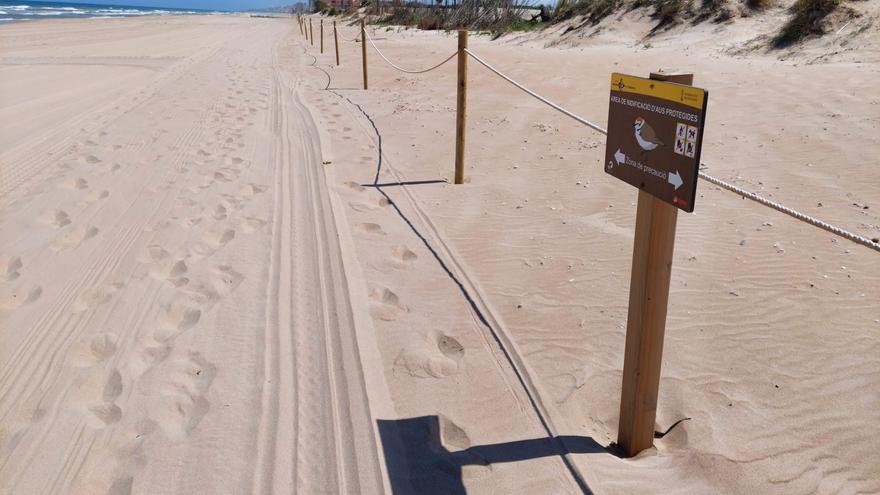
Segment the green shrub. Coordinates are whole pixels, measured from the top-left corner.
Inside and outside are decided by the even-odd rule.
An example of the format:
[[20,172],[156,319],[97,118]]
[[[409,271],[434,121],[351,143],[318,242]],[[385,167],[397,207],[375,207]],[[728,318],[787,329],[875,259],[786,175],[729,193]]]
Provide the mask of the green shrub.
[[593,24],[597,23],[612,13],[623,4],[623,0],[560,0],[557,4],[554,14],[554,21],[558,21],[563,20],[577,16],[586,16]]
[[680,17],[684,10],[685,6],[683,0],[659,0],[656,5],[657,13],[660,19],[661,24],[675,21]]
[[784,26],[776,38],[774,44],[778,47],[786,46],[812,35],[820,35],[824,33],[823,20],[839,6],[839,0],[797,0],[790,9],[792,16]]
[[757,10],[764,10],[768,8],[773,5],[773,0],[746,0],[746,4],[750,9]]

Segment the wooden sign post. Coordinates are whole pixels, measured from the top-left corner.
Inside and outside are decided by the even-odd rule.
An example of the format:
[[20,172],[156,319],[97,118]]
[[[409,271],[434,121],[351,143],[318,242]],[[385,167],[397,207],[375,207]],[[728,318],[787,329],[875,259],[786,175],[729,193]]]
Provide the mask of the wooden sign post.
[[468,45],[468,30],[458,30],[458,36],[457,77],[457,96],[456,129],[455,168],[454,184],[462,184],[464,177],[464,166],[466,131],[467,81],[467,54],[465,51]]
[[339,66],[340,64],[339,54],[338,35],[336,23],[335,19],[333,22],[333,30],[335,50],[336,61],[336,65]]
[[321,19],[320,22],[319,35],[320,33],[320,53],[323,54],[324,50],[324,42],[323,23],[323,19]]
[[361,32],[362,54],[362,62],[363,82],[363,86],[364,90],[368,90],[368,82],[367,59],[367,43],[366,34],[365,21],[362,17],[361,22]]
[[[638,198],[625,348],[618,439],[618,443],[628,456],[633,456],[653,445],[656,412],[674,246],[678,208],[640,188]],[[692,85],[693,74],[674,74],[652,73],[650,79]]]

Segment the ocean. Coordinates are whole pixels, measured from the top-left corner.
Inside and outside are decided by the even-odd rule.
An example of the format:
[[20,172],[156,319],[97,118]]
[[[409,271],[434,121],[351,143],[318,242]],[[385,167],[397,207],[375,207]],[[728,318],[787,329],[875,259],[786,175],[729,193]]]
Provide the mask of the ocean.
[[10,22],[41,19],[76,18],[109,18],[131,16],[156,15],[185,15],[215,13],[208,11],[166,8],[111,5],[102,5],[83,3],[67,3],[0,0],[0,24]]

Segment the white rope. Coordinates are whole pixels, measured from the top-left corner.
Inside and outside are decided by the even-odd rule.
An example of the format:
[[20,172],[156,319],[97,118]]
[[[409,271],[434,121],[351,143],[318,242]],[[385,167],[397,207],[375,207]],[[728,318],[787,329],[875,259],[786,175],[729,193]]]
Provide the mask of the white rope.
[[360,28],[356,28],[357,32],[354,38],[352,39],[348,39],[344,37],[342,37],[342,31],[343,30],[339,29],[338,30],[343,41],[348,42],[356,42],[360,37]]
[[[880,243],[815,218],[727,182],[709,175],[700,170],[699,177],[707,181],[734,193],[797,219],[874,250],[880,252]],[[573,113],[543,97],[504,74],[486,62],[466,48],[465,52],[485,67],[510,83],[533,97],[575,120],[607,136],[607,130]]]
[[408,70],[396,65],[387,58],[375,44],[369,32],[365,31],[367,38],[372,46],[387,63],[399,71],[412,74],[418,74],[428,72],[438,68],[446,63],[457,55],[457,52],[453,52],[450,56],[439,63],[429,68],[421,70]]
[[598,125],[565,109],[557,104],[543,97],[502,73],[498,70],[466,48],[464,51],[485,67],[518,88],[535,98],[577,121],[603,134],[607,134],[606,130]]
[[830,224],[785,206],[780,203],[770,200],[759,195],[717,178],[711,176],[701,171],[699,177],[721,187],[758,203],[776,210],[797,219],[874,250],[880,252],[880,243],[875,242],[867,238]]

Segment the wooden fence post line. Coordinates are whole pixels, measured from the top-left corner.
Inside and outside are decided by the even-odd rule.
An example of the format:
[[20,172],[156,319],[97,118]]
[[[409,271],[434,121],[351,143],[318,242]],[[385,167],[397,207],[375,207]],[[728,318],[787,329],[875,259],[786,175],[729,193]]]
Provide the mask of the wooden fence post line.
[[[628,456],[633,456],[653,445],[656,412],[674,246],[678,208],[640,189],[638,198],[625,348],[618,439],[618,444]],[[691,85],[693,74],[678,74],[672,75],[651,73],[651,79],[664,80]]]
[[320,26],[319,30],[320,34],[320,53],[323,54],[324,50],[324,40],[323,23],[323,19],[321,19],[320,22]]
[[367,59],[367,44],[365,23],[365,19],[361,18],[361,32],[362,54],[362,62],[363,80],[363,84],[364,90],[368,90],[368,82]]
[[314,44],[313,27],[311,18],[309,18],[309,35],[310,43],[313,47]]
[[464,168],[466,125],[467,85],[467,56],[468,32],[467,30],[458,30],[458,52],[457,63],[458,67],[457,76],[457,97],[456,130],[455,169],[454,184],[462,184],[464,179]]
[[339,66],[340,64],[339,55],[338,36],[336,22],[334,19],[333,24],[333,30],[335,50],[336,61],[336,65]]

